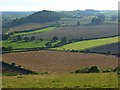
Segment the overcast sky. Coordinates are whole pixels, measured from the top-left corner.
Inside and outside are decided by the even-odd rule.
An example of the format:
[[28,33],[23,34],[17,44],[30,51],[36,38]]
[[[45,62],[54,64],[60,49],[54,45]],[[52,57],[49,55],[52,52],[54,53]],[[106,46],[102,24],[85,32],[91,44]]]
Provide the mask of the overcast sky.
[[89,9],[104,10],[117,10],[118,8],[118,4],[119,0],[0,0],[0,11],[34,11],[49,10],[63,10],[67,11],[74,10],[82,10]]

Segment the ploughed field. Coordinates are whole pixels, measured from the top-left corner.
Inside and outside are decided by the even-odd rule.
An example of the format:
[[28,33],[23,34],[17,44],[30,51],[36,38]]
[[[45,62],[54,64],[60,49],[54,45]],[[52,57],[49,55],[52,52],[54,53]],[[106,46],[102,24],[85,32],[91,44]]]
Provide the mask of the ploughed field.
[[118,49],[119,51],[120,42],[118,43],[114,43],[106,45],[104,45],[96,47],[90,49],[89,48],[90,52],[102,53],[106,53],[108,51],[112,53],[113,54],[119,54],[119,53]]
[[27,35],[28,37],[35,36],[36,38],[37,39],[42,38],[46,40],[50,40],[53,38],[51,37],[58,36],[59,38],[60,39],[65,36],[69,39],[82,38],[89,39],[98,38],[107,37],[111,36],[118,35],[118,26],[113,24],[111,25],[104,25],[88,26],[72,26],[62,27],[58,27],[54,30],[50,32],[40,33],[33,34],[29,35]]
[[13,62],[17,64],[18,65],[20,65],[25,68],[28,69],[38,72],[45,72],[54,73],[69,72],[77,70],[84,67],[90,67],[94,65],[95,65],[101,68],[101,69],[106,68],[112,68],[117,67],[118,62],[118,58],[117,57],[108,55],[109,56],[98,54],[92,54],[86,53],[88,54],[76,52],[69,52],[53,51],[42,50],[40,51],[23,52],[13,53],[3,54],[3,61],[9,63],[13,63]]

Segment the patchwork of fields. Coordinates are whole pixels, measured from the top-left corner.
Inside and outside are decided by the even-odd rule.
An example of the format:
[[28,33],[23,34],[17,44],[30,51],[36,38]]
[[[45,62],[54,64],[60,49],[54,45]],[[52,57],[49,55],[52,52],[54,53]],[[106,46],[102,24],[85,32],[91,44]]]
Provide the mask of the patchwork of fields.
[[118,88],[119,71],[120,67],[118,65],[119,59],[118,47],[120,43],[118,39],[120,36],[118,32],[118,24],[119,22],[118,11],[101,10],[85,9],[87,10],[65,11],[51,11],[45,10],[36,12],[32,12],[32,14],[27,15],[23,12],[5,12],[3,16],[3,25],[0,26],[4,28],[1,35],[2,38],[0,42],[1,51],[0,57],[2,57],[0,63],[2,73],[2,84],[0,84],[2,88],[33,88],[62,88],[66,89],[70,88],[74,89],[87,88]]

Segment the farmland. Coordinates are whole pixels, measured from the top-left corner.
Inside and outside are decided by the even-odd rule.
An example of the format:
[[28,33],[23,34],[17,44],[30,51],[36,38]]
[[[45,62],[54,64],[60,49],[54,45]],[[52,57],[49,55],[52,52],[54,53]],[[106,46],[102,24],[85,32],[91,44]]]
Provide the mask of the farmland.
[[37,33],[50,32],[54,30],[56,28],[54,27],[48,27],[50,28],[46,28],[38,30],[25,32],[17,33],[15,33],[11,36],[16,36],[20,35],[24,36],[22,35],[29,35]]
[[2,74],[3,80],[2,87],[5,88],[66,88],[64,89],[71,88],[86,88],[118,88],[118,72],[119,68],[118,63],[118,46],[120,42],[118,39],[120,37],[118,31],[118,27],[117,23],[118,19],[117,11],[113,12],[114,11],[100,11],[92,10],[78,11],[80,10],[74,11],[62,11],[58,12],[54,11],[43,10],[21,18],[20,17],[12,20],[13,17],[9,19],[6,18],[4,22],[3,29],[2,41],[0,41],[0,46],[2,50],[2,54],[0,56],[2,56],[2,60],[0,64],[2,63]]
[[11,76],[12,77],[8,76],[3,76],[3,81],[2,79],[3,87],[4,88],[47,88],[45,87],[50,88],[75,88],[73,89],[82,88],[118,88],[118,77],[116,73],[97,73],[99,74],[95,73],[97,74],[55,74],[39,75],[33,75]]
[[42,38],[46,40],[50,40],[53,38],[51,37],[58,36],[59,40],[60,39],[65,36],[68,38],[66,39],[73,39],[80,38],[89,39],[98,38],[107,37],[111,36],[118,35],[118,28],[117,24],[113,24],[111,25],[104,25],[88,26],[73,26],[61,27],[57,27],[54,31],[50,32],[42,33],[38,33],[30,35],[26,35],[29,37],[34,36],[36,37],[36,39]]
[[88,40],[77,42],[70,44],[65,45],[57,48],[54,48],[54,50],[84,50],[95,47],[108,44],[114,43],[118,42],[118,37],[113,37],[109,38],[98,39],[92,40]]
[[9,45],[13,47],[13,49],[27,48],[31,48],[40,47],[45,47],[45,43],[47,43],[47,41],[42,41],[38,40],[29,42],[21,41],[16,42],[12,43],[10,42],[12,41],[10,41],[6,40],[8,41],[3,41],[2,43],[4,47],[10,46]]
[[67,52],[53,51],[41,50],[39,51],[23,52],[12,53],[4,54],[3,55],[3,61],[8,63],[12,63],[15,62],[17,66],[18,65],[22,65],[20,66],[27,68],[25,69],[29,69],[37,72],[45,72],[54,73],[65,72],[69,72],[79,69],[79,68],[88,67],[95,65],[101,68],[101,69],[106,68],[113,68],[117,66],[118,64],[118,58],[114,56],[110,56],[95,54],[88,54],[72,52]]
[[102,53],[106,53],[106,51],[108,51],[112,53],[113,54],[118,54],[120,52],[118,51],[120,43],[111,43],[113,44],[104,45],[93,48],[89,49],[91,53],[92,52],[97,52],[95,53],[99,52],[98,53],[100,52]]
[[14,27],[10,28],[6,33],[12,33],[10,32],[20,31],[29,30],[37,28],[45,27],[46,25],[38,23],[27,23],[29,24],[25,24]]

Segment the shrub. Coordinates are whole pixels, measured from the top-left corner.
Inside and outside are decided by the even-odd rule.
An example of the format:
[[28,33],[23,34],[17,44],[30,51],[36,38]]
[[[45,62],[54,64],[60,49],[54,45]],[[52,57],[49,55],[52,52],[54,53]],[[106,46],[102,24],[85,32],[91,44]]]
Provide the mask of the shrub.
[[113,54],[109,51],[107,51],[106,55],[110,55]]
[[15,67],[16,64],[15,63],[11,63],[11,65]]
[[106,68],[108,69],[103,70],[103,73],[112,72],[114,70],[110,68]]
[[97,66],[93,66],[89,68],[88,72],[91,73],[96,73],[100,72],[100,70]]
[[75,71],[75,73],[89,73],[89,68],[85,67],[87,68],[83,68]]
[[115,72],[120,73],[120,66],[119,66],[115,68],[114,68],[113,72]]
[[8,73],[3,73],[3,76],[16,76],[17,74],[13,72],[6,72]]

